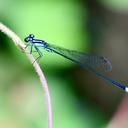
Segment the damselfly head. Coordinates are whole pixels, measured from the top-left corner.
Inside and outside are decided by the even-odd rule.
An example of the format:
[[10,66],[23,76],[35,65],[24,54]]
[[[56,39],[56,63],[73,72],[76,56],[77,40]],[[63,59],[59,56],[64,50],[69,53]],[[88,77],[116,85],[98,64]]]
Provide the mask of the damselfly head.
[[23,40],[26,42],[31,42],[33,40],[34,36],[33,34],[29,34],[29,36],[28,36]]

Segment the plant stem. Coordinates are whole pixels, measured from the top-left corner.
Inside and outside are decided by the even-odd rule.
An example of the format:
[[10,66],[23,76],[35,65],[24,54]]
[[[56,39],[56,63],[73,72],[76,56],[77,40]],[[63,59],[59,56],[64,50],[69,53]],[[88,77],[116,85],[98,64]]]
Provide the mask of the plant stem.
[[[43,73],[38,63],[36,62],[33,61],[35,60],[35,59],[32,54],[26,54],[31,63],[32,63],[39,77],[42,85],[42,87],[44,90],[47,104],[48,118],[48,128],[52,128],[52,113],[51,100],[48,87],[47,82]],[[10,39],[11,38],[14,44],[23,51],[25,51],[26,49],[25,50],[25,45],[21,39],[11,30],[3,24],[0,22],[0,31],[7,35]],[[28,51],[28,48],[27,50]],[[34,62],[34,65],[33,63]]]

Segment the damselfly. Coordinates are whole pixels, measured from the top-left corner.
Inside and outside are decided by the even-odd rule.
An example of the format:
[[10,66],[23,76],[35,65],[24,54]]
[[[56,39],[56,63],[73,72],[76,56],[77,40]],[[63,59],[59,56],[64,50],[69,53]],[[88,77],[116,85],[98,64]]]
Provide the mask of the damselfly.
[[40,59],[42,56],[42,51],[41,53],[40,48],[42,48],[49,52],[58,54],[59,55],[79,65],[85,69],[86,69],[94,73],[98,76],[114,85],[118,87],[126,92],[128,92],[128,87],[125,86],[116,81],[105,75],[104,74],[103,72],[111,71],[112,70],[112,66],[111,64],[106,57],[102,56],[93,56],[85,53],[79,52],[76,51],[63,48],[50,44],[44,41],[45,40],[36,39],[33,34],[31,34],[24,39],[24,40],[26,43],[26,49],[29,45],[31,47],[30,51],[30,55],[33,51],[33,47],[36,53],[37,52],[39,56],[38,57],[36,60]]

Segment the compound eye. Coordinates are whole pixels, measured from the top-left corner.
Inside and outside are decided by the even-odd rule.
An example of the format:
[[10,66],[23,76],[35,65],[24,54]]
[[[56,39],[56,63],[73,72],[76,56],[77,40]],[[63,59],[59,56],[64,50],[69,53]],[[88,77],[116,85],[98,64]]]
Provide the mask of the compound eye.
[[29,42],[29,38],[28,37],[24,39],[25,42]]
[[34,35],[32,34],[29,35],[30,38],[34,38]]

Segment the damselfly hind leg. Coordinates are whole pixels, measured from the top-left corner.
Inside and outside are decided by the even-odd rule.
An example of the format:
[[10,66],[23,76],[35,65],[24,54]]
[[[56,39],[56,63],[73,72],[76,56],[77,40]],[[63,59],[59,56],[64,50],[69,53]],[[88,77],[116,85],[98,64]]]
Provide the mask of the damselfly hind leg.
[[34,52],[37,52],[39,56],[34,60],[33,64],[36,62],[34,61],[39,61],[42,56],[43,56],[42,52],[35,46],[33,47],[37,50]]

